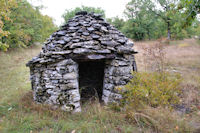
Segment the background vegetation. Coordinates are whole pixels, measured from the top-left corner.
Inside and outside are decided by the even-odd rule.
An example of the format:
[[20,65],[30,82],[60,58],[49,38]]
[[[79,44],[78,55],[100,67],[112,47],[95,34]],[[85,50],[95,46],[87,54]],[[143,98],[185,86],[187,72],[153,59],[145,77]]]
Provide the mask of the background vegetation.
[[[65,11],[62,16],[66,22],[75,15],[76,12],[83,10],[102,14],[104,18],[111,23],[128,37],[135,40],[153,40],[166,37],[168,39],[179,39],[190,38],[196,35],[199,36],[200,32],[200,22],[196,15],[200,13],[200,4],[199,0],[155,0],[157,1],[149,0],[132,0],[126,5],[126,9],[124,12],[125,19],[117,17],[111,18],[106,18],[104,10],[100,8],[88,7],[84,6],[69,10]],[[26,47],[31,45],[37,42],[43,42],[51,33],[57,29],[53,22],[52,18],[49,17],[40,13],[40,9],[43,7],[35,7],[33,6],[25,0],[0,0],[0,49],[5,51],[11,48],[20,47]]]
[[67,23],[70,18],[74,17],[77,12],[82,11],[92,12],[100,14],[102,14],[103,17],[105,17],[105,11],[103,9],[99,8],[90,7],[84,6],[80,6],[82,7],[76,7],[75,9],[65,10],[65,11],[62,16],[64,20],[64,23]]
[[199,35],[198,31],[194,30],[196,29],[200,26],[200,22],[198,21],[196,17],[197,15],[200,11],[200,1],[198,0],[154,0],[156,1],[150,0],[132,0],[126,5],[126,9],[124,13],[126,18],[125,20],[124,20],[117,17],[107,20],[109,21],[119,29],[127,36],[135,40],[144,40],[149,39],[147,40],[157,39],[162,37],[166,37],[169,39],[178,39],[189,38],[195,35]]
[[[200,10],[200,4],[199,0],[155,0],[157,1],[149,0],[131,0],[126,6],[126,10],[124,11],[124,15],[127,19],[123,19],[118,17],[110,18],[105,18],[122,32],[128,37],[137,41],[140,40],[154,40],[160,38],[165,37],[170,40],[171,39],[179,39],[190,38],[194,36],[199,34],[200,21],[196,17]],[[75,15],[75,13],[79,11],[84,10],[91,12],[101,13],[105,17],[105,11],[100,8],[96,8],[84,6],[69,10],[66,10],[62,17],[65,19],[65,23],[71,18]]]
[[30,4],[25,0],[0,0],[0,49],[6,51],[10,48],[21,47],[26,47],[31,45],[35,43],[36,42],[41,42],[45,40],[52,32],[56,30],[56,26],[54,25],[53,20],[49,16],[43,15],[39,12],[40,7],[35,7]]

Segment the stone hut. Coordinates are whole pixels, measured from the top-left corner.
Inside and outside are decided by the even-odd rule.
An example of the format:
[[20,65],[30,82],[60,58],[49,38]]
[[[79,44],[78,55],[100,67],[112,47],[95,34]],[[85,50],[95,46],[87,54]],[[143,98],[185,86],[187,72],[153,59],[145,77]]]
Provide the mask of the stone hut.
[[53,105],[55,107],[61,107],[61,109],[77,112],[81,111],[81,104],[86,100],[96,97],[105,104],[117,101],[123,97],[118,92],[116,88],[127,84],[132,77],[131,71],[136,71],[134,56],[135,52],[133,49],[133,43],[115,28],[104,20],[100,14],[88,13],[86,11],[76,12],[76,16],[69,20],[67,24],[63,25],[59,30],[52,34],[42,48],[42,50],[39,55],[35,57],[26,64],[30,69],[30,76],[33,92],[34,99],[37,103],[41,103]]

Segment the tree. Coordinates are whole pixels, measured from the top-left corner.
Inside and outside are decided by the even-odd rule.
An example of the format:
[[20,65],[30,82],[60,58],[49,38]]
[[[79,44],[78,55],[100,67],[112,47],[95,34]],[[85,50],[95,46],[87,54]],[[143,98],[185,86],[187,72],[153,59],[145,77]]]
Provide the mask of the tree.
[[[125,12],[126,17],[129,19],[129,22],[125,23],[128,25],[131,25],[130,26],[126,26],[123,28],[126,33],[129,32],[131,32],[130,29],[132,29],[132,35],[133,33],[134,35],[134,39],[138,40],[142,40],[146,38],[150,39],[149,40],[154,37],[154,30],[158,29],[159,28],[155,27],[159,25],[156,25],[156,21],[159,22],[158,17],[154,14],[150,12],[147,10],[146,9],[148,3],[144,3],[144,1],[142,0],[133,0],[127,4]],[[135,26],[133,27],[135,28],[127,28],[131,26]]]
[[99,8],[90,7],[84,6],[80,6],[82,7],[77,7],[74,9],[69,10],[65,10],[65,13],[61,16],[63,17],[65,22],[63,23],[67,23],[70,18],[74,17],[77,12],[82,11],[92,12],[100,14],[104,15],[102,16],[105,17],[105,11],[103,9]]
[[[150,18],[147,19],[152,21],[151,17],[155,18],[157,19],[153,22],[160,20],[161,19],[164,23],[167,31],[167,35],[168,39],[171,39],[171,37],[180,38],[185,37],[181,35],[182,36],[176,35],[178,34],[186,32],[184,31],[186,30],[182,28],[187,28],[187,26],[190,26],[194,20],[196,16],[200,11],[200,0],[133,0],[127,4],[126,10],[126,14],[129,18],[131,17],[135,19],[138,19],[138,16],[142,14],[143,11],[143,13],[142,18],[144,14],[149,14]],[[139,18],[140,21],[141,19],[144,23],[144,19]]]
[[[50,17],[42,15],[40,12],[38,7],[34,7],[29,3],[25,0],[13,0],[13,2],[17,5],[15,6],[10,6],[9,9],[9,13],[7,16],[9,17],[8,21],[7,19],[1,19],[3,23],[2,31],[6,31],[8,34],[3,36],[0,41],[0,44],[7,44],[6,45],[6,47],[1,47],[1,46],[5,46],[5,45],[0,45],[0,48],[1,50],[5,50],[5,51],[9,48],[22,47],[26,47],[31,45],[35,42],[40,42],[45,40],[55,29],[56,31],[56,26],[54,25],[52,20]],[[6,1],[9,2],[11,1]]]
[[166,25],[167,29],[167,33],[168,39],[171,39],[171,29],[173,21],[177,18],[174,17],[175,14],[177,14],[177,6],[176,6],[179,1],[177,0],[154,0],[156,1],[148,0],[141,0],[141,3],[143,3],[143,5],[146,9],[147,12],[155,15],[164,21]]
[[107,21],[113,25],[119,30],[122,31],[123,26],[125,25],[125,21],[121,18],[120,19],[117,15],[117,17],[111,18],[107,18]]
[[8,0],[10,1],[4,0],[0,0],[0,49],[3,49],[5,52],[9,46],[9,45],[4,42],[4,40],[10,33],[9,31],[5,30],[4,31],[5,21],[12,21],[9,16],[11,14],[11,10],[9,10],[13,7],[17,6],[15,0]]
[[182,18],[184,18],[185,22],[184,20],[184,25],[182,26],[186,27],[192,24],[192,23],[195,19],[198,13],[199,15],[200,13],[200,0],[181,0],[181,2],[179,4],[178,8],[179,10],[183,10],[184,13],[182,14]]

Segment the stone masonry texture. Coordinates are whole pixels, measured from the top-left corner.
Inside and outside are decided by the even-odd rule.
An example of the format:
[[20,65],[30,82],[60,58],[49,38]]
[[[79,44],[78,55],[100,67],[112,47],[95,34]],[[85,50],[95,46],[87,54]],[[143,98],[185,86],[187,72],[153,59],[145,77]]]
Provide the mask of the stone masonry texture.
[[69,20],[67,24],[63,25],[60,29],[51,35],[44,44],[41,51],[38,56],[35,57],[26,64],[30,69],[30,76],[32,87],[34,100],[38,103],[50,104],[55,107],[59,107],[64,110],[68,111],[79,112],[81,111],[81,98],[79,84],[79,62],[97,61],[103,61],[105,65],[104,68],[104,72],[102,92],[102,101],[106,104],[114,102],[118,102],[122,97],[116,88],[120,86],[124,86],[129,82],[132,77],[131,71],[137,71],[134,56],[135,53],[138,53],[133,50],[133,42],[127,38],[120,32],[114,27],[104,20],[100,14],[90,13],[83,11],[76,13],[76,16]]

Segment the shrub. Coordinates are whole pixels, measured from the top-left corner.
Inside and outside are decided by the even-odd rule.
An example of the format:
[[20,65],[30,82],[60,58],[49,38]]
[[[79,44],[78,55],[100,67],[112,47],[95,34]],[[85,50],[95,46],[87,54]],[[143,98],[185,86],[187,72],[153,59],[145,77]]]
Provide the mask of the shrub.
[[[148,73],[142,72],[144,73],[134,73],[134,77],[129,84],[125,86],[125,92],[122,93],[124,98],[121,103],[124,104],[136,107],[136,108],[142,105],[147,105],[152,107],[163,106],[177,103],[179,100],[178,96],[179,92],[179,91],[178,87],[181,81],[181,79],[180,75],[174,74],[164,73],[155,73],[157,72],[152,73]],[[117,89],[121,89],[123,88],[119,88]]]

